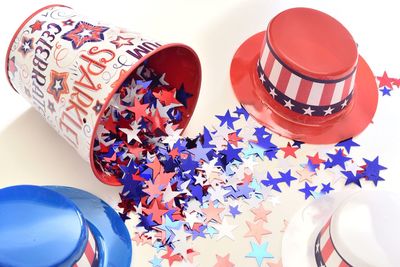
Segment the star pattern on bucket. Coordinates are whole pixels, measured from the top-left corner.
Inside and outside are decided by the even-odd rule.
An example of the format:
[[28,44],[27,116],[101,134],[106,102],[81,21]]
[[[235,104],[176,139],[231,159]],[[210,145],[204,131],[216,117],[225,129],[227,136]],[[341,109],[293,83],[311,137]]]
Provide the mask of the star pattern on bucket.
[[34,38],[29,38],[25,36],[23,36],[20,42],[20,47],[19,45],[18,51],[24,56],[25,56],[32,51],[34,47],[33,48]]
[[95,26],[87,22],[81,21],[79,21],[73,29],[69,31],[62,35],[63,39],[71,42],[73,49],[78,49],[88,42],[98,42],[104,40],[104,32],[108,30],[110,28],[103,26]]
[[117,38],[113,40],[109,41],[113,44],[114,44],[117,49],[122,47],[125,46],[129,46],[133,45],[133,42],[131,42],[135,39],[131,37],[129,37],[117,36]]
[[45,21],[36,20],[34,23],[29,26],[31,29],[31,33],[34,33],[36,31],[41,31],[42,29],[42,27],[45,22]]
[[61,95],[66,94],[69,92],[67,81],[69,74],[68,72],[64,72],[60,73],[54,70],[50,70],[50,78],[49,85],[47,89],[47,92],[53,96],[55,101],[58,103],[60,99]]

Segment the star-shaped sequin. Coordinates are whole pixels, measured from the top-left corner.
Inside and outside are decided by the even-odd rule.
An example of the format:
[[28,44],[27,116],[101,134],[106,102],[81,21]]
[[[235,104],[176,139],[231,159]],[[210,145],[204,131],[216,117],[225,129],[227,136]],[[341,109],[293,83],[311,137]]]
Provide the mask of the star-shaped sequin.
[[243,236],[246,237],[254,237],[258,243],[261,243],[262,239],[263,236],[266,235],[271,234],[271,231],[270,231],[265,228],[264,227],[264,223],[263,221],[259,221],[255,223],[254,223],[247,221],[246,221],[249,231]]
[[228,254],[223,257],[218,255],[216,255],[217,261],[215,265],[212,267],[234,267],[235,265],[231,262],[229,258],[230,258],[230,254]]
[[254,242],[250,242],[252,249],[252,251],[248,254],[245,256],[249,258],[254,258],[257,262],[258,267],[262,266],[262,263],[264,259],[272,259],[273,257],[273,255],[269,252],[267,251],[268,243],[269,242],[261,243],[263,244],[258,244]]

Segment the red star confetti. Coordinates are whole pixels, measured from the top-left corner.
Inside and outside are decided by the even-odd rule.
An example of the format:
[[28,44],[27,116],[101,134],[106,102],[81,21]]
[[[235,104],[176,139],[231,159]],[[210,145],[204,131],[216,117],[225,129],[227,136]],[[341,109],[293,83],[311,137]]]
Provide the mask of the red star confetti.
[[217,263],[213,266],[216,267],[234,267],[235,265],[229,260],[230,256],[230,254],[228,254],[223,257],[218,255],[216,255],[217,261]]
[[378,76],[377,78],[379,82],[378,88],[379,86],[379,88],[384,87],[386,87],[390,89],[393,89],[392,84],[392,83],[394,80],[394,79],[389,77],[386,72],[385,70],[382,76]]
[[281,147],[280,150],[284,152],[284,158],[286,158],[290,156],[296,158],[296,154],[294,153],[300,148],[296,147],[292,147],[289,142],[288,142],[286,147]]

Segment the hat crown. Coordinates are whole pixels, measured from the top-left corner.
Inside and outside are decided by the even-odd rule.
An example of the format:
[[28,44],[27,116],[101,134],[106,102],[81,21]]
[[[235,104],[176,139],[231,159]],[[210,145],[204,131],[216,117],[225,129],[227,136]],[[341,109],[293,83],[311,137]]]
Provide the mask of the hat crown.
[[[324,117],[341,113],[350,103],[353,96],[358,56],[356,44],[350,34],[343,25],[328,15],[319,11],[307,8],[295,8],[284,11],[273,18],[269,24],[266,33],[261,49],[257,66],[258,77],[267,91],[260,93],[260,97],[270,102],[269,95],[278,103],[286,109],[306,116],[317,117]],[[299,121],[303,122],[304,118],[291,115]],[[282,111],[282,115],[286,117],[286,111]],[[336,116],[330,116],[330,120]]]
[[353,71],[357,64],[358,53],[356,44],[353,38],[347,29],[337,20],[325,13],[309,8],[293,8],[285,11],[274,17],[269,23],[267,31],[268,41],[271,49],[283,63],[285,65],[292,70],[308,77],[320,80],[337,80],[347,76]]
[[80,258],[85,248],[87,240],[87,226],[82,215],[76,206],[68,199],[48,189],[36,186],[14,186],[0,190],[0,266],[13,266],[17,267],[34,266],[72,266],[74,262]]
[[382,191],[373,191],[371,192],[361,192],[355,195],[342,204],[335,212],[331,221],[330,228],[332,241],[339,254],[350,264],[354,266],[397,266],[400,262],[400,255],[397,250],[400,246],[400,195]]

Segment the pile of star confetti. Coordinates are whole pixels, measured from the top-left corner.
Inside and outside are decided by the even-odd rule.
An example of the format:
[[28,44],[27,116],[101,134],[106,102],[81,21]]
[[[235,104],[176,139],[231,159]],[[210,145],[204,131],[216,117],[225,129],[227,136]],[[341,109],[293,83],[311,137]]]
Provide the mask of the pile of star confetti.
[[[268,200],[276,203],[278,194],[285,190],[291,189],[291,194],[299,194],[303,199],[316,198],[345,186],[361,187],[365,185],[375,185],[384,180],[379,173],[386,168],[379,164],[379,158],[356,160],[349,156],[351,149],[360,145],[351,139],[345,140],[333,146],[324,146],[325,152],[321,151],[321,147],[302,144],[297,141],[291,141],[272,134],[253,120],[243,108],[238,107],[234,112],[228,111],[222,116],[216,116],[221,123],[213,129],[204,128],[203,134],[193,139],[176,137],[180,135],[177,131],[160,142],[155,158],[149,155],[145,170],[149,170],[144,189],[138,187],[133,179],[123,179],[124,186],[121,197],[122,218],[127,219],[130,213],[136,220],[134,240],[139,244],[152,244],[158,251],[165,250],[164,254],[151,260],[152,266],[161,266],[160,261],[165,260],[170,266],[175,262],[191,263],[196,253],[193,247],[193,241],[200,238],[211,238],[218,240],[224,237],[234,240],[233,231],[238,225],[228,223],[227,218],[236,218],[240,213],[241,199],[255,215],[254,219],[246,222],[249,231],[244,237],[254,237],[250,242],[251,250],[245,257],[256,260],[257,266],[262,266],[263,259],[273,259],[272,254],[267,250],[268,242],[263,242],[263,237],[272,233],[264,227],[270,212],[263,207],[263,201]],[[217,256],[218,262],[229,262],[229,258]],[[320,152],[304,154],[314,149]],[[221,264],[215,266],[234,266]]]
[[[123,185],[119,204],[121,218],[129,225],[136,245],[154,249],[154,257],[147,262],[152,266],[196,266],[195,256],[200,258],[200,244],[202,239],[210,239],[214,241],[236,240],[239,225],[249,230],[241,235],[246,242],[243,246],[244,255],[216,254],[212,257],[210,266],[235,266],[236,262],[244,260],[248,266],[280,266],[280,251],[275,249],[269,241],[280,239],[292,213],[289,207],[302,201],[310,201],[330,192],[348,187],[355,188],[376,186],[382,181],[381,172],[386,169],[379,162],[379,157],[359,159],[351,156],[351,151],[360,145],[352,139],[345,140],[333,146],[315,146],[289,140],[270,133],[249,116],[242,106],[215,117],[220,121],[216,127],[205,128],[196,138],[182,138],[179,123],[185,110],[187,95],[183,86],[178,90],[168,85],[164,79],[165,75],[158,75],[144,66],[138,69],[137,75],[125,83],[113,99],[104,115],[94,150],[98,167],[107,174],[117,177]],[[277,205],[281,205],[278,212],[274,212]]]
[[146,154],[155,155],[155,150],[160,142],[161,137],[165,137],[174,131],[182,121],[182,117],[186,111],[187,100],[191,95],[185,92],[183,85],[178,89],[172,88],[165,80],[165,74],[159,75],[145,65],[138,67],[135,75],[125,81],[117,93],[114,94],[107,108],[101,118],[94,145],[94,157],[96,167],[103,173],[119,179],[131,178],[131,174],[139,173],[143,176],[136,175],[134,178],[139,185],[145,181],[144,174],[139,169],[145,166],[142,164],[147,162]]

